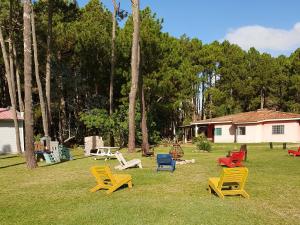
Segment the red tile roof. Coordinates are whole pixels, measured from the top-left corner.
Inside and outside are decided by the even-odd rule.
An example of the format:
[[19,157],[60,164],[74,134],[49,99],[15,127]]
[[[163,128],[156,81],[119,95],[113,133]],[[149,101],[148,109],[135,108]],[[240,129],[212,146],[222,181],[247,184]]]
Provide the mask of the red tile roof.
[[[13,114],[11,109],[7,108],[0,108],[0,120],[13,120]],[[17,116],[18,120],[22,120],[24,119],[20,112],[17,111]]]
[[300,120],[300,114],[293,113],[283,112],[272,110],[263,109],[261,110],[253,111],[241,113],[234,114],[210,119],[197,121],[196,121],[191,124],[197,124],[222,123],[232,123],[236,124],[241,123],[255,123],[267,121],[280,120]]

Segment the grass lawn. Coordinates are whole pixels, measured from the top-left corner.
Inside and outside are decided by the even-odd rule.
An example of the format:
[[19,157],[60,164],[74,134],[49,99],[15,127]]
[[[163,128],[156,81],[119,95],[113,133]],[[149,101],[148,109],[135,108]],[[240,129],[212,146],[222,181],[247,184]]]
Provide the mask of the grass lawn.
[[[133,176],[134,189],[123,188],[107,196],[103,190],[90,194],[89,189],[97,184],[88,169],[94,165],[102,165],[106,163],[112,168],[119,163],[115,160],[95,160],[91,157],[87,158],[78,150],[72,152],[75,160],[54,165],[45,165],[42,161],[37,169],[30,171],[25,168],[24,159],[16,156],[0,156],[0,224],[6,225],[15,224],[93,224],[97,225],[114,224],[133,225],[160,224],[164,225],[175,224],[200,225],[206,224],[299,224],[300,218],[300,157],[296,158],[288,156],[287,152],[275,146],[274,150],[269,150],[267,144],[262,145],[248,145],[248,160],[245,164],[249,170],[249,175],[245,189],[250,195],[250,199],[245,199],[237,196],[233,197],[226,197],[224,201],[213,195],[209,195],[206,189],[208,177],[220,175],[221,167],[217,165],[216,159],[226,154],[228,150],[232,150],[233,145],[223,145],[219,144],[213,146],[213,151],[209,153],[195,152],[195,148],[191,145],[184,147],[185,159],[196,159],[196,164],[178,165],[174,173],[166,171],[156,172],[156,161],[152,158],[142,158],[143,169],[130,169],[125,171]],[[123,151],[127,159],[140,157],[140,153],[128,154]],[[156,153],[168,152],[169,148],[156,147]]]

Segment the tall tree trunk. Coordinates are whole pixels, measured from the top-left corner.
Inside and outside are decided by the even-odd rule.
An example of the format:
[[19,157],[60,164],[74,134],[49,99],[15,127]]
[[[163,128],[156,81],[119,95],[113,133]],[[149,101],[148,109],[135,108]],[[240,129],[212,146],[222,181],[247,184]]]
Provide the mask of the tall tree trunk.
[[134,29],[132,37],[132,46],[131,67],[131,88],[129,96],[129,126],[128,147],[128,151],[130,152],[134,152],[135,150],[135,114],[136,96],[138,84],[139,72],[139,65],[138,60],[139,49],[138,51],[139,45],[139,23],[140,25],[139,18],[139,0],[132,0],[132,9],[133,19]]
[[39,74],[39,67],[38,58],[37,45],[35,27],[35,15],[32,7],[31,19],[32,33],[33,44],[34,54],[35,73],[36,80],[38,89],[40,104],[41,109],[43,126],[44,134],[45,136],[49,136],[49,132],[48,131],[49,127],[48,122],[48,118],[46,112],[46,107],[44,98],[43,89]]
[[15,103],[15,107],[16,105],[16,93],[15,76],[14,70],[13,49],[13,26],[12,22],[13,12],[13,0],[10,0],[10,10],[9,27],[9,42],[8,40],[9,46],[9,60],[10,70],[11,82],[13,94],[14,99]]
[[66,104],[65,99],[63,93],[62,93],[60,97],[60,103],[59,110],[60,108],[59,115],[59,140],[62,144],[64,142],[66,131]]
[[141,116],[141,121],[142,139],[142,151],[144,155],[148,155],[147,154],[149,151],[148,133],[147,122],[147,113],[145,101],[144,90],[143,79],[141,75],[139,83],[140,106]]
[[265,96],[264,95],[264,88],[262,88],[261,90],[260,97],[260,101],[261,99],[260,103],[261,101],[260,108],[261,109],[265,108],[264,107]]
[[52,124],[51,110],[51,64],[52,44],[52,1],[54,0],[48,0],[48,21],[47,40],[47,44],[46,63],[46,93],[47,107],[48,123],[51,124]]
[[213,118],[212,117],[212,104],[213,106],[212,97],[211,91],[212,85],[212,77],[213,75],[210,71],[209,76],[209,92],[208,96],[209,104],[209,110],[208,115],[209,113],[209,119]]
[[11,77],[10,70],[9,60],[7,55],[6,50],[4,39],[3,37],[1,25],[0,26],[0,41],[2,52],[3,57],[5,66],[6,76],[7,81],[8,85],[9,92],[11,104],[12,107],[11,107],[15,129],[16,143],[17,148],[17,152],[20,154],[22,154],[22,152],[20,140],[20,136],[19,127],[16,110],[16,102],[14,97],[13,92],[14,91],[12,87]]
[[140,75],[138,83],[139,83],[139,95],[140,103],[141,121],[142,139],[142,153],[146,156],[149,151],[149,147],[147,121],[147,113],[145,100],[144,91],[143,77],[141,71],[142,63],[141,58],[140,45],[138,45],[138,64],[140,65],[139,68],[139,75]]
[[[58,92],[60,97],[59,114],[59,139],[62,144],[63,142],[65,137],[66,125],[66,104],[64,94],[63,74],[63,67],[60,67],[60,69],[58,73]],[[61,57],[61,53],[59,50],[57,57],[59,65],[62,65]]]
[[21,89],[20,74],[19,64],[17,62],[17,56],[16,51],[14,43],[13,45],[14,62],[16,69],[16,76],[17,86],[18,96],[19,110],[22,112],[24,112],[24,105],[22,95]]
[[192,110],[193,110],[192,115],[192,121],[195,121],[196,119],[196,114],[197,104],[195,94],[191,99],[191,103],[193,107]]
[[31,21],[30,17],[31,11],[31,0],[24,0],[24,11],[23,15],[24,27],[23,33],[24,43],[24,80],[25,102],[25,147],[26,151],[25,151],[27,166],[30,169],[36,168],[37,164],[34,153],[33,144],[33,126],[32,103],[32,55],[31,51],[32,47],[31,34]]
[[205,85],[204,81],[202,81],[201,86],[201,91],[202,89],[201,94],[201,118],[202,120],[206,119],[205,110]]
[[[118,8],[118,7],[115,0],[112,0],[114,9],[113,11],[112,18],[112,30],[111,49],[111,69],[110,80],[109,99],[109,113],[111,117],[113,113],[113,88],[114,82],[115,64],[115,60],[116,62],[115,55],[115,48],[116,30],[116,16]],[[114,139],[112,131],[110,134],[110,145],[113,146],[114,146]]]
[[118,8],[118,7],[115,0],[112,0],[114,9],[113,11],[112,18],[112,30],[111,49],[111,68],[110,81],[109,100],[109,112],[111,116],[113,112],[113,87],[114,79],[115,61],[115,48],[116,30],[116,15]]

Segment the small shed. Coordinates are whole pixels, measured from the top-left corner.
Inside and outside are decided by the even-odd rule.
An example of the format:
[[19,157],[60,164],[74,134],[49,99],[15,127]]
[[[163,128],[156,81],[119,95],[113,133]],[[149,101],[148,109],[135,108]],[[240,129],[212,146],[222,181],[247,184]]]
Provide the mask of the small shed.
[[[0,154],[15,154],[17,153],[16,140],[14,123],[12,110],[9,108],[0,108]],[[20,139],[22,151],[24,151],[24,120],[23,113],[17,112],[17,116],[18,120],[20,135]]]

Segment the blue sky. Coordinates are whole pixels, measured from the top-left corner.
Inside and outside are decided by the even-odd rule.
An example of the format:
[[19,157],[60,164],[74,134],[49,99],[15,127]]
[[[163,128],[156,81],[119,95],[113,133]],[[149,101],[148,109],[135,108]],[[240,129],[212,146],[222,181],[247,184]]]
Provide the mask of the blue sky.
[[[178,37],[184,34],[190,37],[196,37],[200,39],[205,43],[209,43],[215,40],[222,40],[226,39],[241,46],[246,51],[249,47],[254,46],[262,52],[268,52],[274,55],[283,54],[289,54],[300,46],[300,0],[184,0],[140,0],[142,9],[148,5],[157,16],[164,19],[164,26],[163,30],[174,36]],[[131,13],[130,0],[121,0],[121,7]],[[112,9],[112,5],[111,0],[104,0],[102,1],[107,8]],[[79,6],[84,6],[89,0],[78,0]]]

